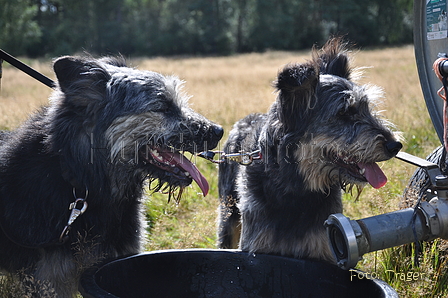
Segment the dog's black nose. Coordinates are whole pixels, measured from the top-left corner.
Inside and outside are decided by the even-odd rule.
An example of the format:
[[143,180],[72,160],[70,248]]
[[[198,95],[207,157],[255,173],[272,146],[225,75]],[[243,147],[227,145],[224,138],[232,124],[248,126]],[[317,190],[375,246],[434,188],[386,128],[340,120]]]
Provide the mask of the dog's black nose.
[[212,130],[213,130],[214,135],[219,139],[221,139],[224,133],[224,131],[222,127],[217,125],[215,126],[214,126]]
[[394,156],[401,150],[402,146],[403,145],[399,142],[395,141],[387,141],[385,145],[387,151],[393,156]]

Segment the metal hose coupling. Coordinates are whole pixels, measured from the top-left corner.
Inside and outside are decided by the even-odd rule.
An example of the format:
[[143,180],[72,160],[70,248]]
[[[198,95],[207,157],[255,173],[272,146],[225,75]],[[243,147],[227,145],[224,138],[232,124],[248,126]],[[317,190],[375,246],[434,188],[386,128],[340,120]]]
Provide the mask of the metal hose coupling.
[[435,176],[436,193],[438,195],[429,201],[423,201],[414,208],[409,208],[367,218],[358,220],[351,220],[342,214],[333,214],[326,220],[325,224],[331,248],[340,268],[347,269],[355,267],[364,254],[371,252],[418,241],[429,241],[437,238],[448,239],[448,176],[442,175]]

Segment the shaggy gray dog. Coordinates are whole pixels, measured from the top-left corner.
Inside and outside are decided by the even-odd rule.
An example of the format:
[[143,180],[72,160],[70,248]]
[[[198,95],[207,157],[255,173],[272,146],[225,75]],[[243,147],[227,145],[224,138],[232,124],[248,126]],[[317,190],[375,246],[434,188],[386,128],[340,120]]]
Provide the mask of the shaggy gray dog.
[[267,114],[251,114],[235,124],[224,147],[225,154],[260,151],[263,158],[247,166],[229,162],[219,164],[219,190],[220,196],[218,244],[222,248],[234,248],[238,246],[245,251],[276,254],[298,258],[313,258],[334,262],[325,231],[324,222],[330,214],[342,212],[341,189],[349,189],[354,186],[361,187],[368,183],[377,189],[386,183],[386,177],[376,163],[390,159],[398,153],[402,146],[395,138],[388,122],[377,115],[372,108],[379,96],[378,87],[358,85],[351,80],[352,72],[344,43],[339,39],[332,39],[319,51],[315,51],[311,61],[301,64],[290,64],[280,71],[275,86],[278,92],[278,97]]
[[56,297],[72,297],[77,291],[79,277],[83,270],[102,259],[129,255],[140,252],[142,232],[141,200],[145,178],[150,179],[155,190],[163,190],[176,199],[180,198],[183,189],[195,180],[206,196],[209,187],[204,177],[182,152],[187,151],[193,154],[216,147],[223,134],[222,128],[189,108],[186,95],[181,92],[182,83],[179,78],[128,68],[121,59],[109,58],[97,60],[91,58],[61,57],[53,63],[59,85],[48,107],[44,107],[17,130],[0,134],[0,268],[10,272],[21,272],[26,278],[26,288],[35,290],[36,297],[40,297],[39,288],[53,289]]

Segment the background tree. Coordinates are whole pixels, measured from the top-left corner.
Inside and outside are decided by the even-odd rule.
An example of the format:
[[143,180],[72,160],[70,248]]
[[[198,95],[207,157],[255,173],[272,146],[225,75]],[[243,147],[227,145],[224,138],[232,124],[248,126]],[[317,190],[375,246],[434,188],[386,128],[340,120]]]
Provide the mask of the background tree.
[[38,42],[42,35],[40,26],[35,19],[37,13],[35,5],[26,0],[17,0],[13,1],[9,0],[0,0],[0,46],[5,45],[12,52],[18,55],[26,54],[27,49],[34,46]]
[[327,37],[334,34],[342,34],[360,46],[385,45],[408,43],[412,42],[412,0],[374,0],[370,1],[340,0],[153,0],[0,0],[0,47],[14,55],[45,56],[54,56],[85,51],[100,55],[120,52],[125,55],[224,55],[240,52],[275,50],[297,50],[307,48],[315,44],[322,44]]

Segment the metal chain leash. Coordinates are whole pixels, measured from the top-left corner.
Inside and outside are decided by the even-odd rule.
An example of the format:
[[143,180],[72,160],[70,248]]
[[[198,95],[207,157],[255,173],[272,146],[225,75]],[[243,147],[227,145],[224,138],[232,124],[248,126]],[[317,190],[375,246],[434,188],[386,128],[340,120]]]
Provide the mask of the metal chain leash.
[[[209,151],[199,152],[198,156],[206,159],[214,163],[220,164],[229,161],[236,162],[242,165],[250,165],[254,160],[258,160],[262,159],[261,150],[255,150],[257,151],[250,152],[230,153],[228,154],[222,151]],[[215,159],[215,155],[219,155],[219,159]]]

